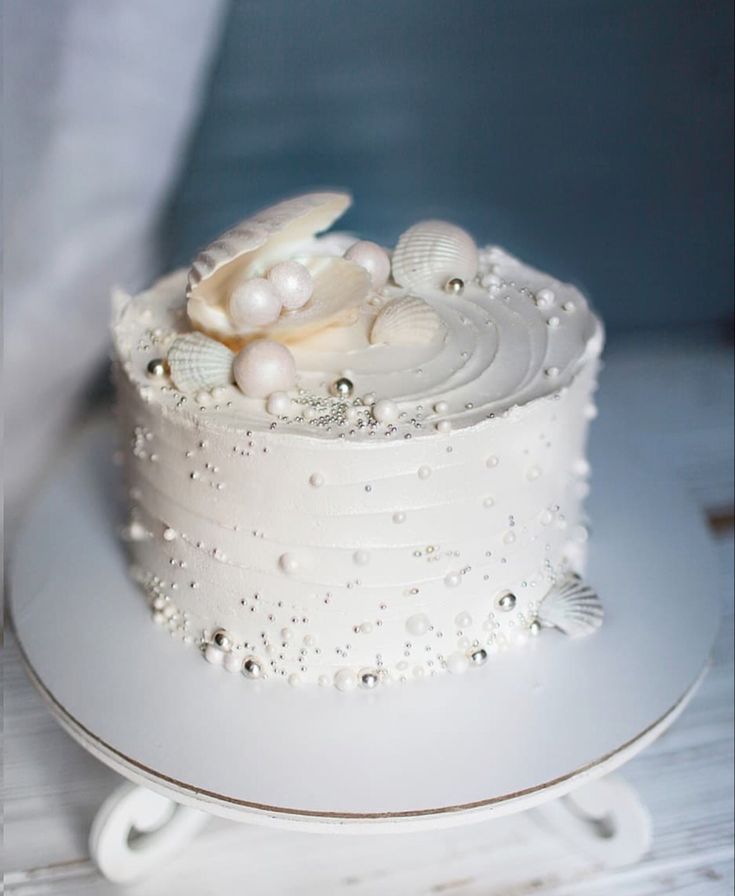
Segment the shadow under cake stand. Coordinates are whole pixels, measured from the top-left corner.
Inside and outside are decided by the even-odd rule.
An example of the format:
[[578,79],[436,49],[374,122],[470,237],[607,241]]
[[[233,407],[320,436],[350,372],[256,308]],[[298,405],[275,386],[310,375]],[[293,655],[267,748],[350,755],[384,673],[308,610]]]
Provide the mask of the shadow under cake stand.
[[152,623],[145,601],[130,579],[116,531],[122,509],[116,498],[119,474],[110,461],[116,442],[110,424],[89,427],[39,494],[16,544],[11,578],[13,619],[28,672],[57,720],[83,747],[128,780],[101,806],[90,832],[90,852],[104,876],[120,882],[141,878],[187,842],[211,814],[251,823],[328,833],[379,833],[455,826],[529,809],[548,827],[605,866],[633,863],[647,851],[651,836],[648,815],[632,787],[611,773],[649,744],[678,717],[704,675],[719,619],[710,543],[695,509],[669,484],[639,473],[625,451],[607,438],[593,454],[595,476],[589,514],[595,523],[588,577],[602,596],[607,615],[601,631],[576,641],[548,631],[525,647],[492,656],[485,666],[463,674],[348,694],[316,687],[291,688],[280,682],[252,682],[213,666]]

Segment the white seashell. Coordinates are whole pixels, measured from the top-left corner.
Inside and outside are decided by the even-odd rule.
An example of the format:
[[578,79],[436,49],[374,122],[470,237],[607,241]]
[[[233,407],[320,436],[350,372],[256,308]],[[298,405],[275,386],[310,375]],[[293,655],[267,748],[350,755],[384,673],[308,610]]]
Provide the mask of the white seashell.
[[398,285],[411,289],[433,288],[443,290],[449,280],[458,278],[466,283],[476,276],[478,265],[478,252],[474,241],[466,231],[450,223],[437,220],[428,220],[416,224],[403,233],[399,240],[392,257],[392,268],[393,278]]
[[543,599],[538,610],[537,619],[543,626],[556,628],[573,637],[577,637],[587,635],[599,629],[603,622],[604,612],[599,596],[576,575],[569,575],[550,590]]
[[232,321],[228,312],[229,297],[236,284],[247,278],[264,276],[274,264],[298,254],[300,247],[313,247],[315,234],[327,229],[350,205],[351,197],[344,193],[313,193],[290,199],[261,211],[225,233],[204,249],[193,262],[187,281],[187,312],[194,327],[236,347],[242,343],[243,331]]
[[370,333],[370,344],[403,345],[422,345],[429,344],[446,331],[445,324],[437,312],[425,301],[413,296],[405,296],[391,301],[382,308],[374,320]]
[[235,355],[229,348],[201,333],[189,333],[176,338],[169,349],[167,357],[171,379],[178,390],[184,393],[191,393],[201,389],[207,390],[233,382],[232,366]]

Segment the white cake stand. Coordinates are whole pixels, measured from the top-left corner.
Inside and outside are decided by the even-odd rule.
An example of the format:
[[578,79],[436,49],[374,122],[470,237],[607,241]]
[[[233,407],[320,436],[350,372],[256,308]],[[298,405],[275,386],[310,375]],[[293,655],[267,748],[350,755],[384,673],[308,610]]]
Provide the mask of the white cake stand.
[[118,473],[110,464],[115,439],[108,424],[88,429],[36,502],[17,543],[11,577],[13,618],[29,673],[58,721],[83,747],[129,780],[100,808],[90,837],[91,851],[101,871],[111,880],[126,881],[141,877],[188,841],[210,813],[251,823],[324,832],[381,832],[454,826],[527,809],[607,866],[635,861],[646,851],[650,837],[649,817],[631,787],[609,774],[654,740],[681,712],[704,674],[719,617],[709,542],[693,507],[664,483],[638,474],[630,457],[606,440],[604,450],[594,454],[595,488],[590,509],[595,528],[589,575],[602,596],[608,616],[600,633],[575,641],[548,631],[526,647],[493,657],[481,670],[373,691],[343,694],[331,689],[286,687],[280,682],[251,682],[214,667],[152,624],[144,599],[129,578],[116,531],[121,509],[116,500]]

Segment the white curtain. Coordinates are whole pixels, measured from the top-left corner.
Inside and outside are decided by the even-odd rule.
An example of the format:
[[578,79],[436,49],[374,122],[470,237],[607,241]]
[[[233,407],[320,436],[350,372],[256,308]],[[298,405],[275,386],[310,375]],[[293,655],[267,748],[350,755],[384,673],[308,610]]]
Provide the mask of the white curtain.
[[222,0],[5,0],[3,14],[4,121],[3,126],[3,224],[5,344],[5,466],[6,519],[12,524],[23,501],[55,453],[92,372],[100,370],[108,342],[109,296],[114,284],[137,290],[158,270],[155,235],[160,212],[178,172],[192,126],[196,121],[210,63],[217,46],[226,5]]

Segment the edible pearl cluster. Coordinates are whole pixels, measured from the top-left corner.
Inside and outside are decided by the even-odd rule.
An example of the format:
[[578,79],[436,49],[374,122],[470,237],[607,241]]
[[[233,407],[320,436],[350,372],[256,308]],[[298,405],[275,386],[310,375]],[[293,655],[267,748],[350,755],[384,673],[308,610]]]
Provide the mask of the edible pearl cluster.
[[229,312],[234,323],[241,328],[257,328],[264,327],[275,322],[283,312],[297,310],[307,303],[311,297],[313,289],[312,275],[306,266],[296,261],[288,260],[275,264],[268,272],[266,277],[252,277],[244,280],[235,286],[229,298]]

